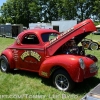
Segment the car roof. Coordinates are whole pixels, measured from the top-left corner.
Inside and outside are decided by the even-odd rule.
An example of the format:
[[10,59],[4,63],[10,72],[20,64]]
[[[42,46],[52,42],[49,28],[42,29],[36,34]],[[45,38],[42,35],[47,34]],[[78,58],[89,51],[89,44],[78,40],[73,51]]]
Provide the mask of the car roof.
[[51,29],[27,29],[29,30],[25,30],[18,35],[18,37],[22,37],[24,34],[29,33],[34,33],[38,35],[40,35],[44,33],[48,33],[51,32],[55,33],[60,34],[58,31]]

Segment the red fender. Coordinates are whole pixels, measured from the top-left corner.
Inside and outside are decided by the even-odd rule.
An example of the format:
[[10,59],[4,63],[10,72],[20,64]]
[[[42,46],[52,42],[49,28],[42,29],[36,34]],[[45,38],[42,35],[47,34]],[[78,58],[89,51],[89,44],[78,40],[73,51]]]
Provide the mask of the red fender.
[[7,49],[3,51],[1,55],[4,55],[7,59],[9,63],[10,69],[14,69],[15,67],[15,63],[11,49]]
[[49,78],[51,74],[51,70],[54,66],[55,67],[59,66],[66,70],[69,74],[73,81],[78,82],[79,82],[83,81],[84,77],[84,71],[80,68],[79,61],[80,56],[66,55],[59,55],[55,56],[48,58],[44,61],[40,67],[39,74],[39,75],[44,77]]

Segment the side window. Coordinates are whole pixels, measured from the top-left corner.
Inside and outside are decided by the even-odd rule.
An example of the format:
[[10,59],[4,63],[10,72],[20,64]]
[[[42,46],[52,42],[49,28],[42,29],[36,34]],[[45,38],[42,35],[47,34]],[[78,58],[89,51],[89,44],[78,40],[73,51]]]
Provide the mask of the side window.
[[41,35],[43,42],[47,42],[55,38],[56,36],[57,38],[57,33],[51,33],[53,32],[49,33],[45,33]]
[[39,41],[36,35],[32,34],[28,34],[30,35],[27,35],[23,38],[22,43],[23,44],[39,44]]

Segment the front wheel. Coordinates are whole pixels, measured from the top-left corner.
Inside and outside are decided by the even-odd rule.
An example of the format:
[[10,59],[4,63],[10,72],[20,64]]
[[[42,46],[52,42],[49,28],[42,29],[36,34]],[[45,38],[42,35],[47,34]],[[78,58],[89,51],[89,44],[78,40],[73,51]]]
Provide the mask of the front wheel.
[[10,71],[10,69],[8,61],[6,57],[2,55],[0,58],[0,68],[2,72],[6,72],[6,73]]
[[67,72],[63,70],[58,70],[54,73],[53,78],[53,83],[56,88],[62,91],[68,91],[72,90],[73,86],[74,88],[74,84],[73,80],[72,80]]

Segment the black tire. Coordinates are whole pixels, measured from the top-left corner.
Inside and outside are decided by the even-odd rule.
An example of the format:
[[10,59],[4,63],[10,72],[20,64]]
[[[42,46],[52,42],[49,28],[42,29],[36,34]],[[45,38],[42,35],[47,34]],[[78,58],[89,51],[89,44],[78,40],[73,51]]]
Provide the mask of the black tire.
[[98,50],[99,48],[99,47],[98,43],[94,42],[91,42],[90,46],[89,44],[89,49],[94,50]]
[[54,73],[53,78],[53,83],[56,88],[62,91],[71,91],[73,88],[75,84],[71,78],[70,77],[68,73],[64,70],[60,69],[61,70],[58,70]]
[[6,57],[2,55],[0,58],[0,67],[1,71],[6,73],[10,72],[10,69],[8,61]]

